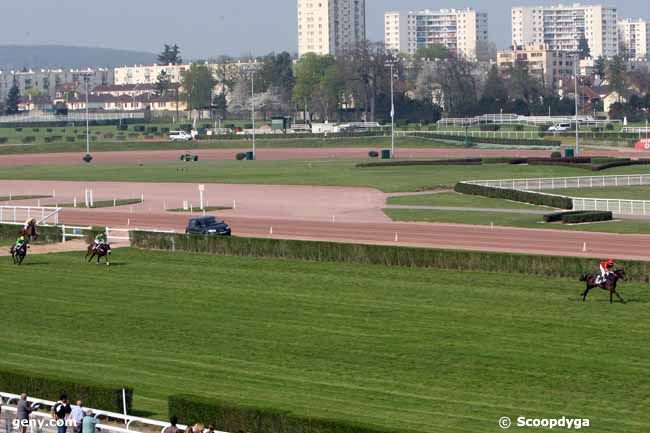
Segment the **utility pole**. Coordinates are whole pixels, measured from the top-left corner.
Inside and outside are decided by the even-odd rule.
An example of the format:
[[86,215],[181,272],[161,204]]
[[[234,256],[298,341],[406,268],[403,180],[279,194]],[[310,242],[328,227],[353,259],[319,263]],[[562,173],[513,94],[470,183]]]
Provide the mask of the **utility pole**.
[[575,131],[576,135],[575,136],[575,156],[579,156],[579,132],[578,115],[579,105],[578,101],[579,97],[578,90],[578,71],[579,55],[577,52],[574,59],[574,70],[575,98],[574,96],[575,102]]
[[90,143],[89,120],[89,84],[90,78],[95,74],[92,72],[83,72],[82,75],[85,85],[85,97],[86,131],[86,153],[83,158],[86,163],[90,163],[93,159],[90,153]]
[[251,109],[252,131],[252,148],[253,160],[257,159],[256,158],[256,142],[255,119],[254,86],[254,79],[257,68],[256,65],[250,64],[243,70],[248,73],[250,77],[251,83]]
[[385,66],[390,68],[391,102],[391,110],[390,114],[391,118],[391,158],[395,158],[395,116],[394,93],[394,68],[397,60],[391,57],[390,59],[386,61]]

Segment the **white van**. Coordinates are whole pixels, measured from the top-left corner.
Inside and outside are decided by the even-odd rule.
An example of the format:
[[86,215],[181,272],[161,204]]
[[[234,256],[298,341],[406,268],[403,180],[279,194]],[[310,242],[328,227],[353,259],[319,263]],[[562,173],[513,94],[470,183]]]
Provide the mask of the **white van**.
[[192,135],[184,131],[170,131],[169,136],[169,140],[172,141],[189,141],[193,139]]
[[568,123],[558,123],[560,124],[556,124],[548,128],[548,131],[561,132],[563,132],[569,130],[571,127],[572,126]]

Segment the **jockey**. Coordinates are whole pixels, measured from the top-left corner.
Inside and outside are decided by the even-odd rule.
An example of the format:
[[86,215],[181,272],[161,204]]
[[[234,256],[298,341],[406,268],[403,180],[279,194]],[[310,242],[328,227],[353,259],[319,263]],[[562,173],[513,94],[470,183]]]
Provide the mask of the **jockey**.
[[616,264],[614,259],[607,259],[609,260],[601,261],[600,264],[600,282],[603,282],[607,280],[607,276],[612,272],[613,268]]
[[97,234],[94,240],[94,249],[97,250],[99,246],[104,245],[106,242],[106,234],[103,232],[101,232]]
[[16,252],[17,251],[18,251],[25,245],[26,241],[24,236],[20,236],[16,241],[14,248]]

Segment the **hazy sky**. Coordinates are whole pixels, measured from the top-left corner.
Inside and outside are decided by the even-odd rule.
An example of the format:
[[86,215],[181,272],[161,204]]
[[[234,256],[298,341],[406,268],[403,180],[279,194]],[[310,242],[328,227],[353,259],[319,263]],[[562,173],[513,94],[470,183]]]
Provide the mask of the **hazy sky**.
[[[186,58],[203,58],[220,54],[239,55],[248,53],[263,54],[272,51],[296,51],[296,0],[113,0],[109,1],[85,0],[31,0],[28,5],[8,0],[0,0],[0,44],[56,44],[106,47],[158,52],[163,43],[179,43]],[[368,36],[370,40],[383,40],[383,13],[387,10],[419,8],[471,7],[489,12],[490,38],[499,48],[508,46],[510,41],[510,8],[514,5],[556,4],[560,1],[528,0],[366,0]],[[588,4],[602,3],[619,7],[619,16],[650,18],[650,0],[619,0],[615,1],[582,1]],[[568,5],[574,1],[563,1]]]

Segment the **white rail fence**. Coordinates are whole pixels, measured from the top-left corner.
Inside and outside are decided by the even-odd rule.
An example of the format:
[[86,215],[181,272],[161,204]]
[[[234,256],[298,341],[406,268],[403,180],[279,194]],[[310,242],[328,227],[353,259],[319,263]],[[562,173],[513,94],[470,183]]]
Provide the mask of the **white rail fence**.
[[[576,120],[575,116],[524,116],[513,114],[487,114],[475,117],[461,118],[446,118],[440,119],[437,123],[440,125],[469,126],[481,124],[505,124],[538,125],[562,123],[568,123],[573,124]],[[580,115],[577,122],[583,125],[603,125],[611,123],[620,123],[620,120],[599,120],[595,119],[591,116]]]
[[[108,422],[112,422],[113,424],[102,423],[96,425],[100,430],[118,433],[132,433],[142,431],[132,427],[135,425],[140,425],[147,427],[147,431],[154,429],[158,430],[162,433],[170,426],[169,422],[106,411],[84,407],[85,410],[91,410],[96,419],[102,418]],[[20,397],[19,395],[5,392],[0,392],[0,403],[4,402],[2,410],[15,413],[17,408],[14,405]],[[57,403],[55,402],[36,398],[28,397],[28,401],[33,404],[39,404],[42,408],[50,409]],[[31,417],[38,418],[47,420],[51,419],[50,411],[46,412],[35,411],[31,413]],[[186,430],[188,426],[179,424],[176,426],[182,430]],[[39,433],[33,426],[30,433]],[[125,427],[117,427],[115,424],[124,424]],[[215,433],[226,433],[219,431],[215,431]]]
[[[78,122],[86,122],[86,112],[76,113],[71,112],[67,115],[60,115],[45,113],[33,113],[14,115],[0,116],[0,123],[27,123],[50,122],[59,122],[63,123]],[[144,119],[144,113],[130,113],[122,112],[120,113],[91,113],[87,116],[89,121],[106,121],[128,119]]]
[[56,207],[24,206],[8,206],[4,205],[0,207],[0,223],[22,223],[32,218],[36,218],[38,224],[50,224],[57,225],[59,221],[59,214],[62,208]]
[[[650,185],[650,174],[633,174],[631,175],[595,176],[575,177],[545,178],[489,180],[466,181],[465,183],[496,188],[520,190],[543,195],[559,195],[542,192],[547,190],[578,188],[633,186]],[[650,216],[650,200],[634,200],[599,198],[565,196],[572,200],[574,210],[587,210],[610,211],[615,215]]]

